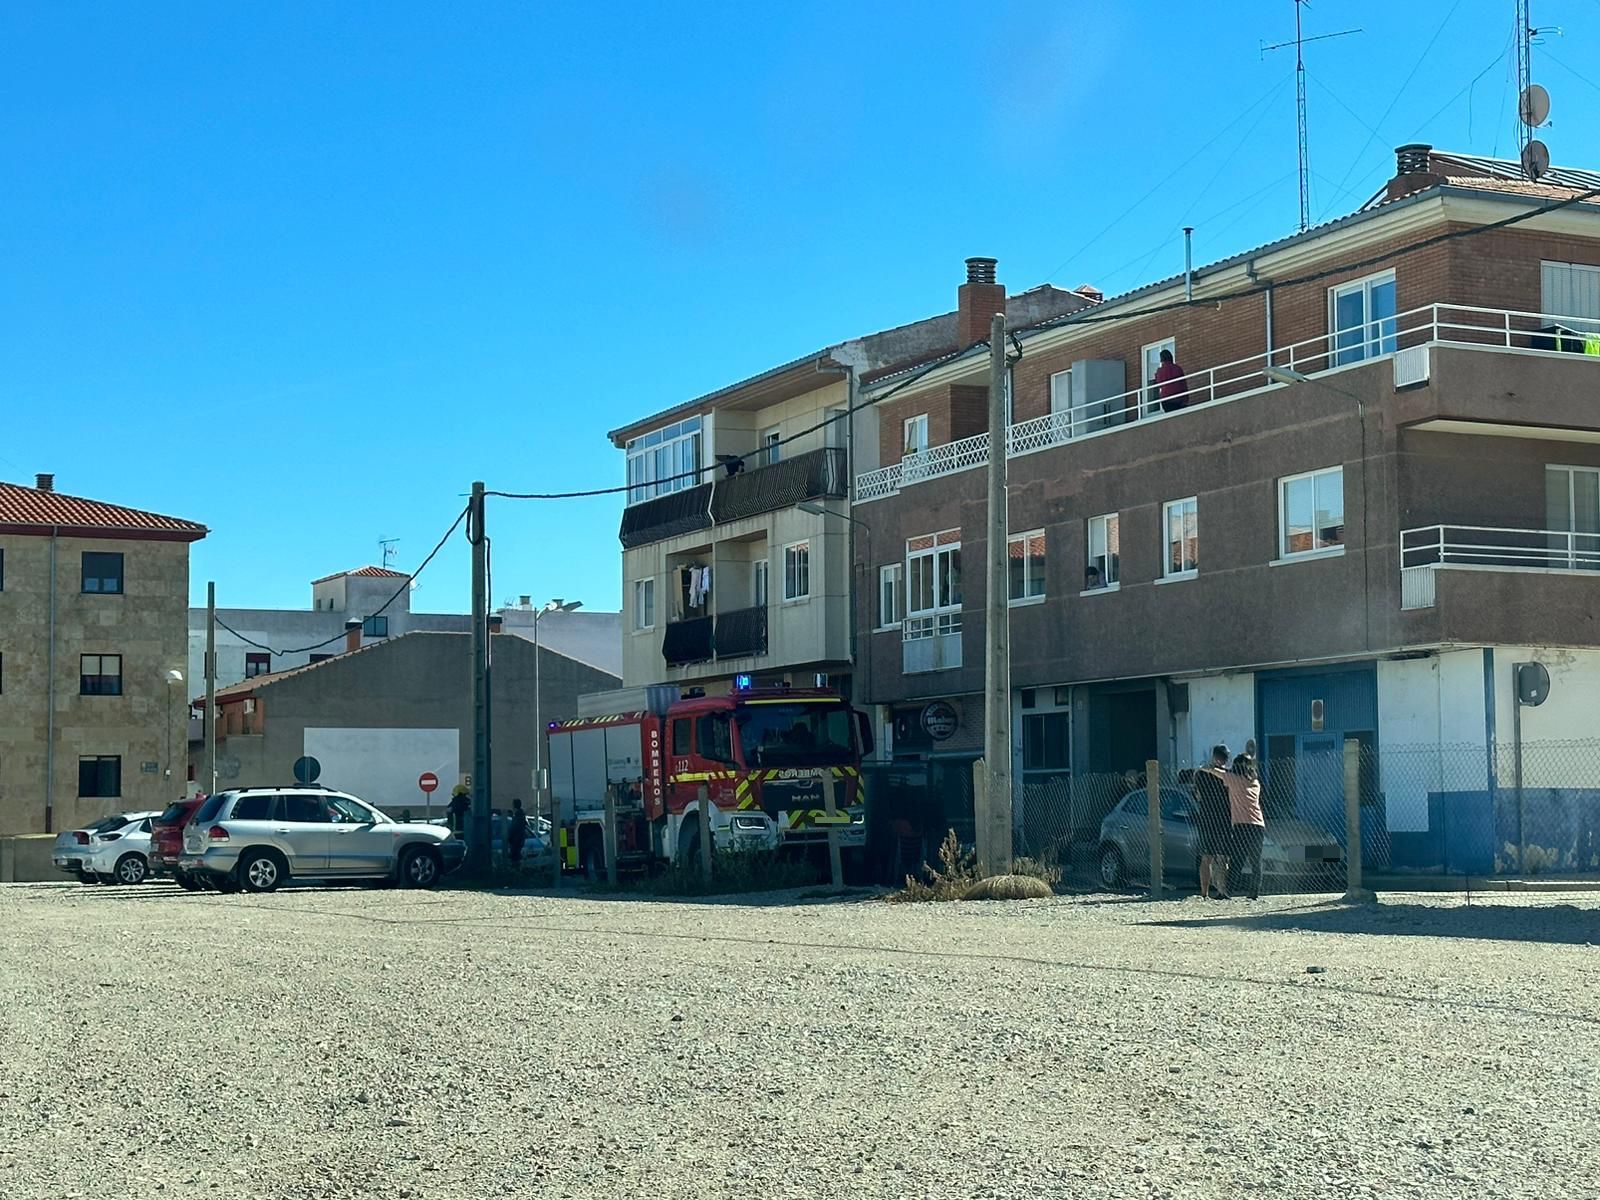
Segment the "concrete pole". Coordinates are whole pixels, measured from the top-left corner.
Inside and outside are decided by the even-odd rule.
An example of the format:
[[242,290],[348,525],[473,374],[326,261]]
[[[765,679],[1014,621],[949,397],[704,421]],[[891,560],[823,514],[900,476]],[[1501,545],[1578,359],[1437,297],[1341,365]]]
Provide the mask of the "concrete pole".
[[699,837],[702,881],[709,886],[712,880],[712,861],[713,845],[711,823],[714,806],[710,802],[708,788],[704,783],[698,787],[698,796],[700,816],[699,827]]
[[609,886],[615,887],[617,883],[617,814],[616,785],[607,784],[604,794],[604,832],[603,849],[605,857],[606,882]]
[[468,866],[472,871],[485,872],[490,868],[491,846],[490,811],[491,782],[490,773],[487,602],[487,542],[485,528],[485,484],[477,480],[472,486],[469,517],[472,558],[471,605],[471,639],[473,694],[474,762],[471,817],[468,833]]
[[1360,745],[1357,739],[1350,738],[1344,740],[1343,757],[1347,878],[1346,901],[1369,901],[1375,899],[1375,894],[1364,888],[1361,835]]
[[215,794],[217,780],[215,754],[216,749],[215,714],[216,668],[215,637],[216,622],[215,585],[213,581],[208,583],[206,644],[204,670],[205,674],[205,707],[203,723],[204,753],[202,778],[207,788],[207,795]]
[[831,886],[836,889],[843,888],[842,860],[839,842],[838,827],[835,821],[838,813],[836,793],[838,782],[837,777],[830,773],[823,779],[825,811],[828,822],[827,835]]
[[986,876],[1010,873],[1012,853],[1011,718],[1009,659],[1009,633],[1007,463],[1005,315],[994,315],[990,332],[988,493],[986,602],[985,786],[977,832],[980,871]]
[[1161,899],[1164,894],[1164,849],[1160,795],[1160,768],[1158,760],[1152,759],[1145,763],[1147,782],[1147,836],[1149,843],[1150,894],[1152,899]]

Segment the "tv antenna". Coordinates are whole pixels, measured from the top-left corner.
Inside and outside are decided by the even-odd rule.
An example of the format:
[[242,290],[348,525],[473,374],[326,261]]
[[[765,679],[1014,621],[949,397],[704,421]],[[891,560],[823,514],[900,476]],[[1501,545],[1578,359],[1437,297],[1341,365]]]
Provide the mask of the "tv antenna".
[[1541,31],[1533,26],[1531,19],[1531,0],[1516,0],[1516,30],[1517,46],[1519,158],[1527,178],[1534,182],[1549,169],[1550,157],[1545,143],[1533,136],[1533,131],[1547,121],[1550,109],[1550,98],[1546,89],[1531,80],[1531,44]]
[[1294,46],[1296,50],[1296,81],[1297,137],[1299,188],[1299,229],[1303,233],[1310,226],[1309,165],[1307,119],[1306,76],[1303,55],[1304,44],[1351,35],[1363,31],[1358,28],[1307,37],[1303,35],[1301,8],[1310,8],[1308,0],[1294,0],[1296,36],[1293,40],[1270,44],[1261,43],[1260,50],[1262,58],[1269,51]]
[[389,569],[396,556],[396,545],[400,539],[396,537],[378,539],[381,551],[381,565],[383,569]]

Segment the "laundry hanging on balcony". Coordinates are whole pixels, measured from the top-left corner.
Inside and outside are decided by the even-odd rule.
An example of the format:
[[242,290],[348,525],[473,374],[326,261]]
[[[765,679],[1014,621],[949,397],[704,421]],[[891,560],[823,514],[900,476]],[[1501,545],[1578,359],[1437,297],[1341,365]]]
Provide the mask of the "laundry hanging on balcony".
[[706,608],[711,595],[712,581],[712,570],[711,566],[690,565],[679,568],[680,590],[685,613]]

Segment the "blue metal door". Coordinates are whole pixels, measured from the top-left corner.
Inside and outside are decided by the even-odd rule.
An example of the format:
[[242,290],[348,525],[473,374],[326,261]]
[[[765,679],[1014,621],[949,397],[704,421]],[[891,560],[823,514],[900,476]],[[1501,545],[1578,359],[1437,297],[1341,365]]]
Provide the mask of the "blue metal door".
[[1342,836],[1344,825],[1344,791],[1342,742],[1335,734],[1299,735],[1296,753],[1296,813],[1300,819],[1311,822]]

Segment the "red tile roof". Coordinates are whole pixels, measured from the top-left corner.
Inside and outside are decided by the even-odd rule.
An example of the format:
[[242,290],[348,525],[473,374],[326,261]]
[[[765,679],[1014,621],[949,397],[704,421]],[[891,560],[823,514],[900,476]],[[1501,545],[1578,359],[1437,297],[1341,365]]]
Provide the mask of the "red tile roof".
[[194,542],[209,533],[204,525],[164,515],[23,485],[0,482],[0,532],[42,534],[52,530],[75,536],[94,535]]
[[391,578],[400,579],[409,577],[408,573],[372,565],[368,565],[357,569],[338,572],[312,581],[313,585],[343,577],[384,578]]

